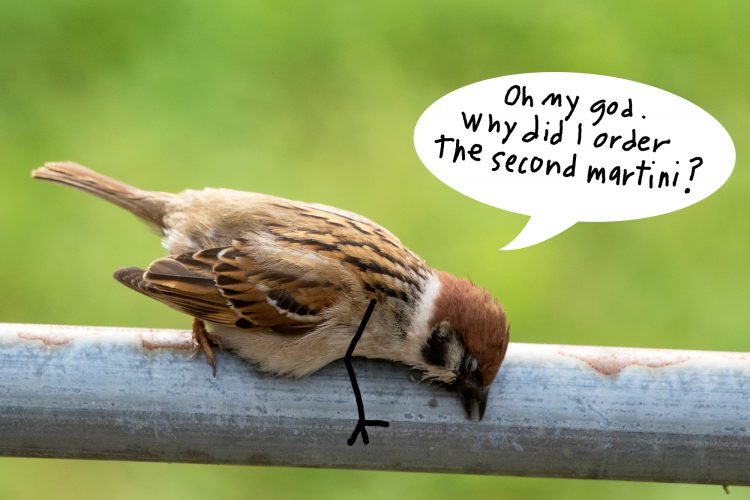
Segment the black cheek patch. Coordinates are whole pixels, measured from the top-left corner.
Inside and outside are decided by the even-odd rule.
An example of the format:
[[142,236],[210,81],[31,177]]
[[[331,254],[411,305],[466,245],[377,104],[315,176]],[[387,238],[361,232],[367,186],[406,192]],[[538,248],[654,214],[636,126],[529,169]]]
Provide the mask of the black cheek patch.
[[446,360],[448,345],[450,337],[447,335],[441,335],[440,330],[434,330],[424,347],[422,349],[422,355],[427,362],[432,365],[444,367],[446,364]]

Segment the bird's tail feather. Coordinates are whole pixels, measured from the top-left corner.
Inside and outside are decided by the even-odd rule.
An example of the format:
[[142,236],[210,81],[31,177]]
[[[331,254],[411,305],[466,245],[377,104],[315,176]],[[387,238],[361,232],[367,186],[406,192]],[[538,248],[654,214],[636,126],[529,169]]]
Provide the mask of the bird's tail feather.
[[144,191],[116,180],[77,164],[70,162],[49,162],[32,172],[32,178],[46,180],[70,186],[92,194],[117,205],[129,211],[148,223],[156,226],[160,229],[164,229],[164,217],[167,213],[168,205],[175,195],[168,193]]

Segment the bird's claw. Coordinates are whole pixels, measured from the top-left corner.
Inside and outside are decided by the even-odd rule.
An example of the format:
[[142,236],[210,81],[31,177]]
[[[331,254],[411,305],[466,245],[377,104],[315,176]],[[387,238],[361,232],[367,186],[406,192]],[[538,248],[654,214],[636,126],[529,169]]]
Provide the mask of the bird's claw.
[[211,339],[206,329],[205,324],[201,319],[194,318],[192,331],[193,335],[194,345],[191,359],[195,358],[200,348],[205,355],[208,363],[212,368],[213,377],[216,378],[216,361],[211,344]]

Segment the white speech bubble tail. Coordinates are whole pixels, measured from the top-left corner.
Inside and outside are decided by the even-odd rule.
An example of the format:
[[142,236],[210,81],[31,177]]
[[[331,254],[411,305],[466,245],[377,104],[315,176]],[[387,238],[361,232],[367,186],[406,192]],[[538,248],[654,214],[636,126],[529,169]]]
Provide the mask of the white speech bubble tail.
[[540,243],[561,233],[574,225],[577,221],[549,218],[542,216],[532,216],[523,229],[512,242],[511,242],[499,250],[512,250],[524,248]]

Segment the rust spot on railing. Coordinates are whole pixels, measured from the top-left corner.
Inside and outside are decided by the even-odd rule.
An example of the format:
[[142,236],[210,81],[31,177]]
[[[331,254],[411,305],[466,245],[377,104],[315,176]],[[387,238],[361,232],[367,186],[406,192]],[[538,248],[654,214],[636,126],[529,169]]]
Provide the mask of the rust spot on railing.
[[139,336],[142,348],[149,350],[162,349],[191,349],[195,346],[191,337],[188,333],[182,334],[171,332],[162,332],[157,330],[140,332]]
[[73,341],[74,335],[69,333],[64,333],[57,331],[59,332],[45,333],[39,333],[19,332],[17,335],[19,339],[26,341],[39,341],[47,347],[52,347],[65,345],[70,343]]
[[606,376],[612,376],[631,366],[639,366],[657,369],[681,363],[689,359],[686,355],[672,351],[651,349],[618,349],[594,347],[585,347],[569,347],[563,348],[558,352],[565,356],[572,357],[584,362],[599,373]]

